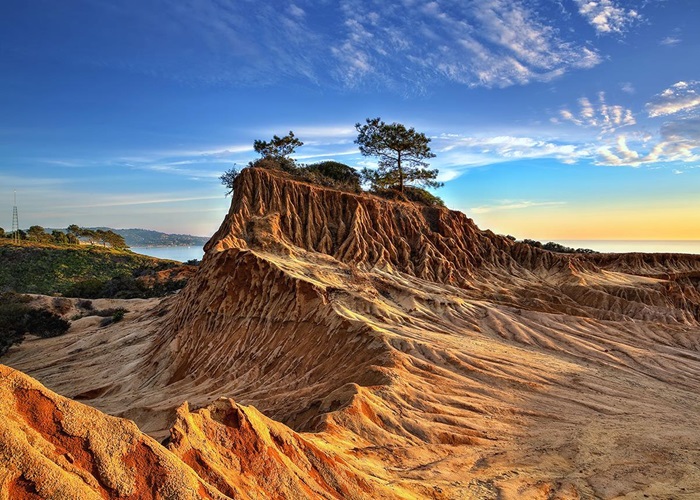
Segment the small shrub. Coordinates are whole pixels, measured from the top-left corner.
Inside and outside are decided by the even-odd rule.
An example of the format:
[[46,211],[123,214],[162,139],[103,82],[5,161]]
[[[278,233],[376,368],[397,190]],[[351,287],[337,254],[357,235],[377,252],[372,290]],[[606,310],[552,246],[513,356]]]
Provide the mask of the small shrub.
[[572,253],[595,254],[600,252],[595,251],[591,249],[581,248],[574,249],[574,248],[565,246],[558,243],[552,242],[548,242],[544,244],[538,241],[530,239],[525,239],[521,242],[536,248],[540,248],[549,251],[559,253]]
[[263,169],[279,170],[290,173],[296,173],[299,168],[294,160],[289,158],[283,157],[276,158],[274,157],[263,157],[256,160],[249,162],[248,167],[265,168]]
[[305,179],[317,184],[357,193],[361,192],[360,174],[354,168],[336,161],[326,161],[304,166],[300,169],[300,173]]
[[52,307],[58,314],[63,315],[67,313],[72,309],[73,305],[72,301],[69,299],[61,297],[55,297],[52,301]]
[[40,310],[32,309],[27,315],[25,319],[25,327],[27,332],[43,338],[55,337],[63,334],[70,328],[70,323],[59,316],[46,310]]
[[408,200],[432,207],[444,207],[445,205],[442,199],[434,195],[425,189],[409,186],[404,186],[404,194]]
[[92,315],[102,317],[111,317],[118,313],[120,311],[122,311],[122,318],[124,313],[128,312],[126,309],[122,308],[109,308],[105,309],[99,310],[94,310]]
[[400,201],[409,201],[419,203],[426,206],[435,207],[444,207],[445,205],[442,199],[432,194],[425,189],[408,186],[404,186],[404,192],[402,193],[397,189],[374,189],[371,193],[389,200]]
[[31,297],[14,293],[5,293],[0,295],[0,355],[4,354],[12,345],[21,343],[27,333],[36,335],[45,338],[61,335],[68,330],[70,323],[59,316],[47,310],[35,309],[28,305],[32,301]]
[[83,309],[84,310],[89,311],[93,309],[93,304],[91,300],[82,299],[77,301],[76,305],[79,309]]
[[73,284],[67,289],[64,295],[68,297],[95,298],[100,298],[104,287],[107,281],[94,278],[92,279],[84,280]]
[[123,308],[113,309],[103,310],[102,313],[109,311],[113,313],[100,321],[100,326],[103,327],[119,322],[123,320],[127,310]]
[[123,320],[126,312],[126,310],[122,308],[120,308],[116,310],[112,316],[112,319],[115,323]]

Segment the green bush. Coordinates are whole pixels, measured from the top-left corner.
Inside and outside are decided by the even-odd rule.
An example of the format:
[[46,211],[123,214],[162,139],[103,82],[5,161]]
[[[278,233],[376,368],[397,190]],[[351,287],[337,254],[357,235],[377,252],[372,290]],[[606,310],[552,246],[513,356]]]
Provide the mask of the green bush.
[[69,299],[61,297],[56,297],[52,299],[52,307],[58,314],[63,315],[67,313],[72,309],[73,305],[72,301]]
[[334,161],[325,161],[314,164],[307,165],[300,169],[302,174],[310,178],[314,183],[358,193],[362,191],[361,186],[359,173],[351,167],[342,163]]
[[107,309],[95,312],[100,316],[105,316],[103,320],[101,320],[100,325],[102,327],[108,326],[108,325],[119,322],[123,320],[127,310],[123,308],[119,308],[115,309]]
[[355,169],[339,162],[328,161],[310,165],[299,165],[293,160],[289,158],[264,157],[248,163],[248,167],[261,168],[282,171],[288,174],[293,178],[314,184],[355,193],[361,193],[360,175]]
[[28,333],[45,338],[55,337],[63,334],[69,329],[70,323],[59,316],[46,310],[31,309],[25,319],[25,328]]
[[275,170],[280,170],[291,174],[297,173],[299,168],[293,159],[284,157],[263,157],[250,162],[249,161],[248,167],[261,168]]
[[548,242],[544,244],[536,240],[529,239],[525,239],[521,241],[523,243],[536,248],[539,248],[553,252],[560,253],[572,253],[595,254],[600,252],[595,251],[591,249],[583,248],[574,248],[565,246],[558,243],[552,242]]
[[69,329],[70,323],[59,316],[47,310],[32,308],[29,304],[33,299],[28,296],[9,292],[0,294],[0,355],[4,354],[12,345],[21,343],[27,333],[46,338],[62,335]]
[[404,192],[402,193],[397,189],[376,189],[371,191],[371,193],[386,199],[397,201],[407,201],[419,203],[426,206],[433,207],[445,207],[443,200],[424,189],[410,186],[404,186]]
[[90,278],[92,279],[83,280],[73,284],[64,292],[64,295],[68,297],[93,298],[100,298],[104,287],[107,281],[95,278]]

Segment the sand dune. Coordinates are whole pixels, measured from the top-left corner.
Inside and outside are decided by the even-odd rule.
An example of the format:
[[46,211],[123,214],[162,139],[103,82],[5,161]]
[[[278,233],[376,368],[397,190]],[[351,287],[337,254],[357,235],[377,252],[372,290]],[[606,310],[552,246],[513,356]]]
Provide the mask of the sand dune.
[[[126,321],[103,328],[88,317],[77,321],[65,337],[25,342],[1,360],[63,395],[86,403],[108,414],[133,419],[143,432],[166,442],[167,451],[130,427],[130,440],[140,440],[185,471],[179,495],[200,484],[210,494],[240,498],[698,498],[700,494],[700,440],[696,419],[700,406],[700,255],[560,255],[534,248],[479,229],[462,213],[344,193],[304,184],[264,170],[245,169],[238,178],[230,212],[208,245],[201,267],[182,292],[163,301],[128,301]],[[112,473],[109,459],[82,482],[99,494],[99,479]],[[5,483],[27,481],[26,466],[5,466]],[[101,428],[111,418],[86,408],[85,413]],[[77,477],[69,471],[54,475],[56,484],[73,484]],[[7,372],[0,387],[11,387],[16,378],[35,385],[15,372]],[[166,477],[141,498],[165,494]],[[75,405],[50,395],[55,405]],[[6,427],[13,438],[25,431]]]

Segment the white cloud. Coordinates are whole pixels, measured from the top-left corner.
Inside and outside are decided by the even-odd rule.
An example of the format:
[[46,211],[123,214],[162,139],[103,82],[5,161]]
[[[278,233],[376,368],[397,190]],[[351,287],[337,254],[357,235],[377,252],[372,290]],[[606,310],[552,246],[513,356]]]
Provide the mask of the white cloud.
[[678,44],[682,41],[679,37],[672,36],[668,36],[663,39],[659,42],[661,45],[670,46],[674,46]]
[[641,20],[641,16],[638,11],[631,9],[626,9],[618,5],[618,2],[611,0],[575,0],[579,12],[592,26],[598,34],[608,34],[615,33],[620,34],[626,32],[629,26]]
[[575,113],[565,108],[561,109],[559,115],[562,120],[570,122],[580,126],[590,127],[599,129],[602,134],[611,133],[622,127],[629,126],[636,124],[636,120],[631,110],[620,105],[610,105],[606,103],[604,91],[598,94],[598,103],[594,106],[588,98],[584,97],[579,99],[579,110]]
[[469,208],[471,213],[481,214],[495,211],[512,210],[525,209],[534,207],[551,206],[563,205],[567,202],[559,201],[550,201],[538,202],[525,200],[519,201],[506,200],[494,205],[487,205]]
[[655,117],[672,115],[677,113],[693,111],[700,107],[700,82],[696,81],[692,81],[688,82],[680,81],[665,90],[653,98],[646,106],[650,117]]
[[628,136],[617,136],[616,146],[605,146],[598,149],[599,157],[597,163],[602,165],[639,167],[644,164],[656,164],[680,162],[684,163],[700,161],[700,118],[681,119],[664,124],[661,128],[658,140],[650,144],[645,141],[635,139],[635,150],[628,145]]
[[295,4],[291,4],[288,8],[287,10],[290,15],[296,18],[301,19],[306,15],[305,11],[301,8]]
[[635,94],[636,90],[631,82],[622,82],[620,86],[621,90],[626,93],[631,94]]
[[134,195],[112,196],[110,197],[102,196],[100,200],[86,204],[68,205],[57,206],[54,208],[61,209],[92,208],[142,205],[163,204],[177,203],[207,200],[219,200],[222,196],[194,196],[186,197],[174,195],[162,197],[162,193],[159,198],[154,198],[148,193],[147,195]]
[[447,176],[457,177],[462,169],[497,163],[538,158],[552,158],[568,164],[573,164],[583,158],[589,158],[594,154],[591,146],[535,138],[523,136],[502,135],[496,136],[463,136],[455,134],[443,134],[433,139],[433,149],[439,156],[441,175],[443,170],[450,172]]
[[471,86],[498,87],[526,84],[533,81],[548,81],[576,68],[591,68],[601,61],[597,52],[589,47],[564,40],[557,29],[543,21],[532,5],[521,1],[483,0],[476,2],[446,0],[419,5],[412,1],[410,6],[376,0],[341,0],[341,11],[345,17],[343,38],[331,47],[331,53],[340,62],[336,75],[349,86],[356,86],[368,79],[384,85],[422,90],[435,80],[447,80]]

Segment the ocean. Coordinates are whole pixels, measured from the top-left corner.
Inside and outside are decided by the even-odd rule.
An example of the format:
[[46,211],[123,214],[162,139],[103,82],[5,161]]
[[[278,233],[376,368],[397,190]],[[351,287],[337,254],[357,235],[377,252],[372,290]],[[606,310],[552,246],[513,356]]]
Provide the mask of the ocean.
[[[638,252],[651,253],[673,253],[700,254],[700,240],[553,240],[558,243],[573,248],[588,248],[603,253],[611,252],[616,253]],[[203,248],[198,246],[168,246],[166,247],[131,247],[133,252],[158,258],[167,259],[183,262],[193,259],[201,260],[203,256]],[[546,239],[539,239],[544,243],[552,240]]]
[[[700,254],[700,240],[555,240],[555,242],[573,248],[588,248],[603,253],[626,253],[633,252],[656,253],[675,253]],[[542,239],[540,241],[544,243],[552,240]]]
[[131,247],[130,250],[136,253],[163,259],[176,260],[174,261],[185,262],[194,259],[201,260],[204,253],[202,246],[165,246],[163,247]]

